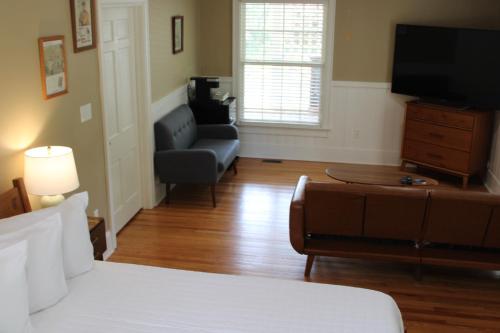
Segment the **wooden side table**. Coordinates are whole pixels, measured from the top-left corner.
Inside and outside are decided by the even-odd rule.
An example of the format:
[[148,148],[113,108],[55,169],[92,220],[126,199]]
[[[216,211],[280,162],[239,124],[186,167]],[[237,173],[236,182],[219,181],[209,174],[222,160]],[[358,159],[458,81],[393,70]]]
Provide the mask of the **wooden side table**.
[[106,233],[105,222],[103,218],[97,217],[88,217],[88,223],[90,234],[91,241],[94,249],[94,259],[97,260],[103,261],[103,255],[107,248],[106,239]]

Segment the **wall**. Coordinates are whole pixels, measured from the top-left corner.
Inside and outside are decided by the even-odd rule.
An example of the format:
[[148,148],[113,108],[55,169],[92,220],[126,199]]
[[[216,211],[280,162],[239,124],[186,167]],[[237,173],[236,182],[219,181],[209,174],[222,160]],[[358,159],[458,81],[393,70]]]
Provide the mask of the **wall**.
[[[150,33],[151,67],[152,95],[153,101],[157,101],[170,93],[182,85],[187,83],[187,80],[190,76],[198,74],[199,70],[198,54],[199,36],[199,10],[198,6],[199,0],[150,0]],[[184,52],[174,55],[172,52],[172,31],[171,16],[181,15],[184,16]]]
[[[151,60],[152,102],[152,120],[155,122],[178,106],[187,102],[187,84],[189,77],[200,74],[200,46],[202,42],[200,38],[201,24],[200,18],[203,12],[200,5],[203,0],[150,0],[150,38]],[[184,16],[184,51],[174,55],[172,51],[172,32],[171,17],[178,15]],[[155,199],[157,203],[165,197],[165,185],[160,183],[157,177],[155,183]]]
[[[389,82],[390,78],[394,38],[394,30],[396,23],[402,23],[489,28],[500,28],[500,1],[492,0],[337,0],[335,34],[333,80],[338,81]],[[201,24],[203,28],[201,32],[203,58],[201,68],[204,75],[232,76],[231,60],[232,44],[231,40],[232,20],[231,10],[232,0],[201,0],[200,7],[202,9]]]
[[203,75],[226,76],[232,76],[232,0],[199,0],[200,18],[200,24],[203,28],[200,31],[200,47],[199,52],[201,64],[201,71]]
[[[103,142],[97,54],[95,50],[74,54],[72,48],[71,26],[69,1],[51,0],[5,0],[0,2],[0,51],[1,57],[0,74],[0,192],[11,187],[11,179],[23,176],[23,152],[28,148],[43,145],[64,145],[73,147],[81,186],[79,191],[86,190],[90,192],[89,214],[97,207],[103,216],[107,215]],[[47,101],[43,100],[39,65],[38,36],[65,35],[65,42],[68,65],[68,94]],[[93,118],[88,123],[80,123],[79,106],[91,102],[93,107]],[[37,198],[32,197],[34,206],[37,207]]]
[[[405,101],[410,98],[389,93],[395,24],[400,23],[487,28],[500,28],[500,2],[494,0],[336,0],[333,80],[329,92],[331,102],[327,112],[327,131],[313,131],[242,127],[242,155],[253,157],[267,157],[377,164],[399,164]],[[201,60],[201,67],[203,75],[214,75],[227,76],[226,81],[230,81],[232,73],[231,54],[231,12],[226,9],[232,6],[232,0],[204,0],[200,5],[203,11],[211,14],[201,17],[202,30],[201,37],[206,48],[211,47]],[[500,170],[500,159],[497,163]]]
[[494,125],[494,136],[492,146],[492,153],[491,151],[489,170],[486,183],[490,191],[496,193],[500,194],[500,112],[496,112],[496,117]]
[[[384,165],[399,165],[403,126],[405,102],[411,98],[392,94],[390,90],[390,84],[383,83],[332,81],[328,92],[331,97],[330,105],[328,109],[326,125],[328,129],[322,130],[314,130],[279,128],[269,128],[240,126],[241,146],[241,156],[257,158],[271,158],[333,162],[356,163]],[[231,82],[230,78],[224,78],[221,86],[230,91]]]

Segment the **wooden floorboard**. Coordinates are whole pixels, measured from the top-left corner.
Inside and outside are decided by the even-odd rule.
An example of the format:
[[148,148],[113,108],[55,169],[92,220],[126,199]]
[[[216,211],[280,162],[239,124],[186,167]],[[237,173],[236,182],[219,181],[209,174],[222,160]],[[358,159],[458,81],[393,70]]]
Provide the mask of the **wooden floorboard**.
[[[200,186],[179,186],[173,190],[171,204],[140,212],[118,236],[118,247],[110,261],[140,264],[197,271],[262,276],[285,279],[302,280],[306,257],[298,254],[291,248],[288,237],[288,221],[289,205],[295,183],[300,175],[305,174],[316,180],[333,181],[325,175],[324,170],[333,164],[286,161],[280,164],[268,164],[256,159],[240,159],[238,176],[228,171],[217,188],[218,208],[212,208],[209,188]],[[336,284],[373,289],[390,294],[397,302],[402,312],[408,333],[435,332],[439,333],[486,332],[500,332],[500,272],[491,272],[433,267],[427,267],[424,271],[424,279],[418,283],[413,277],[413,267],[408,265],[319,257],[313,267],[309,282]],[[460,180],[452,177],[439,177],[442,187],[460,190]],[[485,191],[484,187],[477,183],[472,185],[470,190]],[[437,177],[433,172],[426,175]]]

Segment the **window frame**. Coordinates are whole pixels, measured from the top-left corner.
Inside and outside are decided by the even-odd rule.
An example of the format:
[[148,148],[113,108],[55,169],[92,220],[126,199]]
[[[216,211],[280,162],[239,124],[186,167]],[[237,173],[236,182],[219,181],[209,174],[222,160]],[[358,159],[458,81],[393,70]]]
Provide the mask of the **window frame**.
[[[322,74],[322,86],[319,119],[319,124],[284,123],[276,122],[253,122],[242,119],[242,100],[239,95],[242,79],[243,63],[241,60],[241,33],[241,15],[240,4],[246,0],[233,0],[233,24],[232,47],[233,61],[232,70],[233,74],[232,83],[233,96],[237,97],[237,124],[241,126],[256,127],[300,129],[321,130],[329,130],[329,122],[331,91],[331,86],[333,70],[334,42],[335,22],[336,0],[323,0],[327,3],[325,37],[323,51],[325,59]],[[260,2],[267,3],[271,2],[280,3],[316,3],[319,1],[297,0],[250,0],[253,2]]]

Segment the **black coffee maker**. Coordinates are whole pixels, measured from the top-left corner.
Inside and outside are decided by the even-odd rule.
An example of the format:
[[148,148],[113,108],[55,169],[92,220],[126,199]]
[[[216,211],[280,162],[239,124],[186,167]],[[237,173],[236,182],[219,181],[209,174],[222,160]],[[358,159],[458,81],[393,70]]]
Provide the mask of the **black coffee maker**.
[[220,84],[219,78],[215,77],[191,77],[189,87],[189,98],[190,102],[193,101],[198,101],[199,103],[206,102],[212,99],[211,96],[212,89],[219,88]]
[[236,119],[236,99],[231,97],[223,101],[216,100],[212,99],[212,89],[217,89],[220,85],[220,81],[218,77],[192,77],[188,86],[188,93],[189,105],[194,114],[197,124],[227,124],[234,123]]

